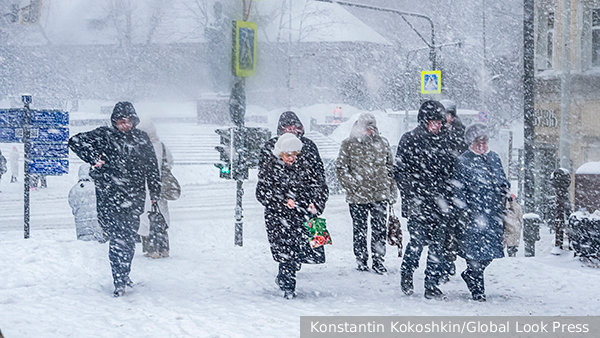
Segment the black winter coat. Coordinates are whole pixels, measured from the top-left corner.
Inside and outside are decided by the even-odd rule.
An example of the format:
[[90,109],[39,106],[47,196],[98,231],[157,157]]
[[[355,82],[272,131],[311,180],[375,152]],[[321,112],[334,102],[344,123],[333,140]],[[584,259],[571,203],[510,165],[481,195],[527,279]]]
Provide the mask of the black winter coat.
[[451,193],[449,185],[449,178],[454,164],[452,154],[449,148],[448,138],[444,129],[435,134],[428,131],[425,125],[421,123],[416,128],[402,136],[397,149],[395,163],[394,176],[401,194],[402,202],[402,216],[407,218],[414,213],[420,213],[422,209],[437,210],[440,206],[440,202],[445,201],[447,204],[450,199]]
[[[69,139],[69,146],[83,161],[92,165],[90,176],[95,181],[99,219],[110,213],[129,213],[140,216],[144,211],[146,183],[152,200],[159,200],[161,186],[157,160],[151,141],[145,132],[135,128],[128,132],[122,132],[114,127],[100,127],[88,132],[79,133]],[[106,163],[98,168],[92,167],[100,160]]]
[[447,131],[448,135],[448,139],[450,149],[455,160],[468,150],[469,145],[466,143],[464,135],[465,133],[465,127],[461,120],[456,116],[451,124],[453,126]]
[[[311,203],[315,205],[318,215],[323,212],[329,193],[325,180],[309,164],[306,158],[300,152],[295,163],[287,166],[280,158],[273,155],[261,166],[258,176],[258,181],[256,191],[256,198],[265,208],[265,219],[267,234],[274,260],[281,263],[294,262],[319,264],[325,262],[324,247],[312,249],[309,244],[308,231],[303,223],[313,217],[308,208]],[[295,202],[296,208],[290,209],[285,205],[290,198]]]

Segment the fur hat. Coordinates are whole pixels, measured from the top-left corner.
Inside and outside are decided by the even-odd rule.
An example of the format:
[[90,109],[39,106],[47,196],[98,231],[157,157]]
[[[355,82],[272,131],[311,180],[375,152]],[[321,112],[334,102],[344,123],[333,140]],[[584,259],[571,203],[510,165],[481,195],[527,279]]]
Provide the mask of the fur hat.
[[481,137],[483,136],[487,136],[489,137],[488,129],[487,125],[486,125],[482,123],[478,122],[470,125],[466,128],[465,133],[465,140],[467,144],[471,145],[476,139]]
[[285,133],[279,137],[276,143],[272,152],[276,156],[280,156],[281,153],[285,153],[300,152],[303,145],[301,140],[294,135],[289,133]]
[[446,112],[444,107],[439,101],[429,100],[423,103],[420,108],[418,112],[418,122],[424,125],[430,120],[438,120],[444,123],[446,122]]

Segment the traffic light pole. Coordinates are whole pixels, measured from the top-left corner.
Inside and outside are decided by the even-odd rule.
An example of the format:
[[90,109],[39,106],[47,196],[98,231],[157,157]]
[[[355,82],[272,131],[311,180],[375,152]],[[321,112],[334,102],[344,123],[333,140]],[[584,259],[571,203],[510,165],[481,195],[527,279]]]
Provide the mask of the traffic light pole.
[[[240,153],[245,154],[245,151],[236,145],[242,143],[244,129],[245,111],[246,104],[245,99],[245,79],[240,77],[232,89],[230,101],[230,115],[238,130],[237,135],[232,135],[231,142],[232,146],[238,151],[238,161],[232,161],[232,172],[236,181],[236,196],[235,219],[235,230],[234,241],[236,246],[243,246],[243,215],[242,198],[244,193],[243,184],[244,175],[242,175],[242,169],[244,168],[239,167],[244,159],[239,157]],[[233,168],[235,162],[238,166],[238,168]]]
[[24,238],[27,239],[30,237],[30,181],[29,166],[30,144],[30,128],[31,120],[30,109],[29,105],[31,102],[31,95],[24,94],[22,97],[22,100],[24,104],[25,116],[25,124],[23,130],[24,158]]

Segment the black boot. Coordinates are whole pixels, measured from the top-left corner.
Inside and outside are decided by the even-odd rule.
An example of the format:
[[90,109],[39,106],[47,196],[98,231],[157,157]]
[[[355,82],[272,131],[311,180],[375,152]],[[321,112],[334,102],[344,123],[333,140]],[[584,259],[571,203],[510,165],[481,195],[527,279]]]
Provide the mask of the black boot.
[[408,296],[412,295],[414,293],[413,278],[412,274],[409,274],[405,272],[401,272],[401,288],[404,294]]
[[438,288],[434,286],[435,287],[427,288],[425,290],[424,297],[427,299],[436,299],[438,300],[443,299],[444,296],[442,291]]

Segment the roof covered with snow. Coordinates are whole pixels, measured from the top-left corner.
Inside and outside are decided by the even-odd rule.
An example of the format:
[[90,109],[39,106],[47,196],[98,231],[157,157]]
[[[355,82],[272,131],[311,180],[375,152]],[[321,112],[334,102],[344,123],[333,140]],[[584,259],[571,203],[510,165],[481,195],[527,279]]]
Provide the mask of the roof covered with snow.
[[589,162],[584,164],[577,169],[576,174],[600,174],[600,162]]
[[[111,1],[59,0],[43,1],[38,24],[20,25],[15,29],[22,37],[22,42],[28,45],[95,45],[118,44],[122,42],[128,22],[125,13],[131,13],[131,43],[139,45],[149,43],[191,43],[206,42],[205,27],[217,21],[213,13],[212,2],[191,0],[174,0],[168,1],[142,0],[132,1],[130,7]],[[369,42],[379,44],[391,44],[388,40],[339,5],[306,0],[294,0],[291,9],[287,1],[273,0],[253,1],[250,20],[256,22],[259,29],[257,38],[259,42],[268,43],[277,42],[288,43],[291,37],[292,42]],[[223,15],[221,29],[227,30],[231,18]]]

